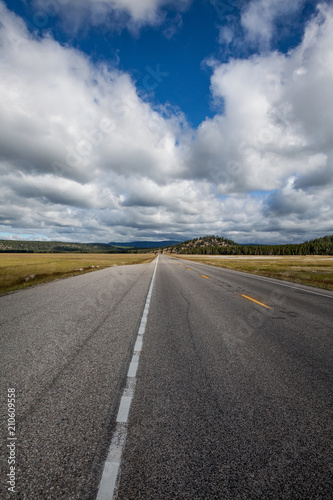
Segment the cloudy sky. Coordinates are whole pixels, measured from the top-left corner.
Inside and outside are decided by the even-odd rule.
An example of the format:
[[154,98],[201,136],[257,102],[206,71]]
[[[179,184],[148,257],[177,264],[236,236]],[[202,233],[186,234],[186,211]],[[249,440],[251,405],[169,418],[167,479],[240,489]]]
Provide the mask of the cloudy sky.
[[143,239],[185,239],[210,234],[225,236],[239,242],[284,243],[301,241],[333,233],[333,2],[310,0],[5,0],[0,0],[0,239],[38,239],[89,242],[129,241]]

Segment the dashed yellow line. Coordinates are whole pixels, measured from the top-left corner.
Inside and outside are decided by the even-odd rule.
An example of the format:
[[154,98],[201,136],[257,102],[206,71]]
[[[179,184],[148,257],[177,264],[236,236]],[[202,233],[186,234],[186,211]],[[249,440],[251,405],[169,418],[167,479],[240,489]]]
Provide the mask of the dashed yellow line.
[[185,268],[188,270],[193,270],[190,268]]
[[204,275],[202,275],[200,276],[206,279],[210,279],[210,278]]
[[268,309],[270,309],[272,308],[252,298],[245,295],[243,295],[241,296],[247,299],[264,307]]

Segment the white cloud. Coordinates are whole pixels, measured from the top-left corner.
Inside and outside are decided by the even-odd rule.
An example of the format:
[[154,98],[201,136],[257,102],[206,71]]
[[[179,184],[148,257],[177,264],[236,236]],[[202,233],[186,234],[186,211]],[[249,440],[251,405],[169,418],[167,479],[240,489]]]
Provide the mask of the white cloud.
[[63,19],[68,30],[73,32],[83,28],[85,24],[95,26],[103,25],[112,30],[118,30],[126,26],[135,31],[142,26],[147,25],[158,25],[162,23],[166,16],[163,7],[171,7],[181,12],[186,9],[192,0],[80,0],[34,0],[36,11],[33,22],[40,27],[48,22],[49,18],[59,15]]
[[242,11],[241,22],[247,33],[248,39],[255,43],[259,43],[263,48],[268,48],[276,30],[276,21],[278,20],[280,24],[285,23],[290,26],[293,15],[299,12],[305,1],[306,0],[255,0],[251,2],[248,2],[247,8]]
[[96,66],[83,54],[71,48],[62,46],[50,37],[34,38],[19,18],[10,13],[0,1],[1,26],[0,31],[0,125],[2,132],[0,139],[0,231],[8,233],[40,235],[54,239],[85,241],[109,241],[145,238],[183,238],[212,233],[228,236],[239,241],[286,241],[290,238],[300,240],[333,231],[333,109],[333,10],[325,6],[307,28],[302,45],[286,55],[275,52],[255,56],[247,60],[233,60],[226,64],[215,63],[212,78],[212,93],[217,105],[224,99],[225,111],[202,123],[196,133],[180,124],[182,116],[169,113],[169,119],[141,100],[129,75],[105,66]]
[[[71,48],[61,46],[50,37],[35,38],[29,33],[20,19],[11,13],[0,3],[2,23],[0,30],[1,44],[1,73],[0,88],[2,97],[0,105],[0,124],[2,132],[0,139],[0,170],[2,177],[2,206],[11,207],[10,215],[6,209],[2,212],[4,222],[24,227],[37,227],[42,217],[49,226],[60,224],[62,228],[69,219],[60,215],[67,207],[72,207],[77,218],[79,209],[119,209],[123,199],[122,191],[131,192],[131,179],[149,179],[161,185],[180,175],[184,168],[176,146],[178,127],[177,117],[164,118],[139,98],[134,84],[128,75],[104,66],[95,66],[81,53]],[[52,210],[46,210],[44,206],[53,205]],[[25,207],[29,199],[29,210]]]
[[[246,60],[233,60],[225,64],[215,64],[212,80],[212,92],[217,104],[223,99],[224,112],[201,124],[196,141],[189,153],[189,159],[196,177],[217,181],[219,194],[233,196],[253,192],[266,192],[266,204],[270,210],[262,209],[261,224],[265,225],[275,210],[285,221],[284,230],[288,225],[289,216],[294,231],[298,227],[301,232],[312,226],[326,231],[329,226],[333,230],[332,210],[333,206],[333,98],[333,9],[322,4],[316,18],[308,25],[301,45],[286,55],[274,52],[254,56]],[[288,184],[290,178],[294,178],[293,185]]]

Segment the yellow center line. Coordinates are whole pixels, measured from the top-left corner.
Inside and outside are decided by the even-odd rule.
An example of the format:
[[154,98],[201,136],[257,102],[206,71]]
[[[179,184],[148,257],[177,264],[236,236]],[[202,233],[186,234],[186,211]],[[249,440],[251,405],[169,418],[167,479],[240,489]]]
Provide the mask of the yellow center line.
[[270,309],[272,308],[252,298],[245,295],[242,295],[242,297],[243,297],[262,306],[268,309]]
[[206,279],[210,279],[210,278],[204,275],[202,275],[200,276]]
[[187,268],[187,270],[191,270],[191,268]]

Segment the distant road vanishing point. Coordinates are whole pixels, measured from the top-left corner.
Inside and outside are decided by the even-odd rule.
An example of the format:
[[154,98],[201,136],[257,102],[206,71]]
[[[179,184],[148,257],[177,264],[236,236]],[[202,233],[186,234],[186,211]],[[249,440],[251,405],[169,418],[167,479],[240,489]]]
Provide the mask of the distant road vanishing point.
[[[2,407],[4,423],[9,419],[6,401],[8,388],[15,388],[16,400],[16,491],[21,499],[153,499],[331,499],[333,489],[333,292],[241,273],[161,255],[151,263],[115,267],[23,290],[0,298],[2,389],[5,401]],[[9,473],[6,424],[3,445],[1,499],[13,498],[5,479]],[[120,468],[112,469],[112,449],[122,456]]]

